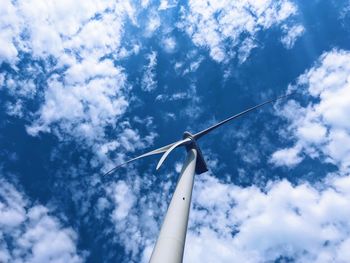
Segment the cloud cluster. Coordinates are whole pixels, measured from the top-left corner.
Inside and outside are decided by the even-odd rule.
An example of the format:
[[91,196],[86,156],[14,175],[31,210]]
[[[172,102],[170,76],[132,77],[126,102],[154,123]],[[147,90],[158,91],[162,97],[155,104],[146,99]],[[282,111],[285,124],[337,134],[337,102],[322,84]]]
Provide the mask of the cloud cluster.
[[[129,2],[117,3],[110,1],[97,2],[93,1],[85,1],[81,3],[75,3],[68,1],[56,1],[42,2],[34,0],[28,1],[11,1],[3,0],[3,14],[0,19],[1,28],[6,28],[2,32],[8,36],[1,39],[6,42],[1,45],[2,62],[7,62],[15,68],[20,54],[30,54],[34,60],[40,60],[44,62],[44,68],[36,68],[43,72],[50,72],[46,83],[45,98],[43,105],[36,114],[37,118],[28,132],[33,135],[41,131],[47,131],[53,126],[57,125],[65,132],[82,136],[91,137],[91,130],[101,128],[111,124],[114,119],[122,112],[128,104],[122,94],[125,87],[125,75],[120,67],[116,66],[113,60],[105,57],[119,50],[123,28],[123,21],[128,17],[133,20],[133,10]],[[7,74],[5,82],[6,86],[17,81],[17,74]],[[35,78],[35,73],[26,67],[23,73],[33,74],[30,78]]]
[[333,50],[323,54],[320,58],[316,65],[299,77],[296,85],[290,88],[299,90],[306,97],[310,98],[309,102],[305,104],[293,100],[288,103],[281,110],[282,117],[286,118],[290,124],[285,134],[290,135],[294,138],[295,144],[290,148],[282,149],[276,152],[272,156],[271,161],[277,165],[285,165],[290,166],[295,165],[301,162],[306,155],[315,159],[320,159],[338,166],[342,172],[348,172],[350,167],[350,127],[349,123],[350,109],[350,52],[342,50]]
[[[121,44],[124,31],[123,25],[128,21],[136,25],[135,10],[129,1],[86,1],[82,3],[54,0],[46,2],[41,2],[36,0],[24,1],[11,1],[3,0],[0,21],[0,27],[5,29],[1,33],[6,35],[0,48],[0,63],[8,63],[14,70],[1,75],[1,81],[15,100],[7,103],[7,113],[13,115],[27,119],[27,132],[34,137],[42,133],[52,133],[62,140],[73,139],[79,142],[83,142],[85,146],[92,147],[100,160],[109,161],[107,157],[109,151],[128,147],[139,136],[137,130],[133,130],[135,139],[127,134],[124,128],[130,129],[130,124],[118,122],[129,106],[129,97],[130,85],[127,83],[125,69],[117,65],[117,59],[138,52],[139,46],[133,46],[131,51],[126,50]],[[151,56],[150,68],[145,74],[145,83],[148,89],[154,88],[156,84],[152,75],[155,61]],[[107,135],[107,131],[112,129],[121,132],[119,138],[110,140]],[[31,99],[38,106],[36,111],[27,109],[25,103]],[[149,138],[143,142],[148,141],[155,134],[151,134]],[[23,59],[25,55],[29,60]]]
[[193,202],[193,208],[191,212],[189,230],[185,253],[185,262],[196,262],[200,261],[213,262],[230,262],[234,259],[240,262],[270,262],[280,259],[287,259],[299,262],[345,262],[349,259],[350,239],[350,225],[348,219],[350,215],[350,177],[330,177],[318,187],[313,187],[306,183],[294,186],[286,180],[271,183],[264,189],[260,189],[254,186],[243,188],[230,184],[223,183],[211,176],[206,175],[196,178]]
[[[208,48],[212,58],[219,62],[224,61],[232,57],[237,53],[241,63],[247,59],[252,49],[256,47],[256,43],[255,38],[258,32],[281,24],[285,22],[292,16],[296,14],[298,8],[291,2],[286,0],[276,1],[269,0],[253,1],[249,0],[239,1],[218,1],[214,0],[208,1],[194,1],[189,1],[189,10],[183,9],[183,22],[178,25],[187,32],[192,39],[195,45]],[[293,36],[296,37],[299,35],[294,33]],[[291,39],[288,43],[292,45]]]
[[54,0],[46,2],[41,2],[36,0],[26,1],[18,1],[2,0],[2,13],[0,21],[2,34],[6,35],[2,40],[4,45],[1,45],[1,52],[3,60],[14,64],[18,58],[19,52],[29,52],[39,58],[51,56],[61,60],[61,63],[69,62],[73,59],[70,54],[80,50],[79,55],[85,58],[92,55],[102,55],[111,50],[119,45],[122,28],[121,20],[126,12],[130,17],[134,14],[131,5],[127,2],[119,3],[108,1],[97,2],[93,1],[85,1],[82,3],[67,1],[58,1]]
[[55,74],[50,77],[47,82],[47,88],[45,91],[45,101],[36,114],[37,118],[27,129],[28,133],[35,136],[40,132],[48,132],[53,131],[59,136],[62,134],[74,135],[77,139],[82,138],[88,141],[96,141],[103,139],[104,135],[104,128],[108,126],[115,126],[117,118],[123,113],[128,105],[123,93],[125,77],[120,68],[114,66],[112,61],[107,59],[100,62],[90,58],[71,66],[65,73],[62,81],[62,76]]
[[57,218],[51,215],[49,210],[45,207],[41,205],[30,205],[30,203],[23,194],[16,190],[14,186],[1,178],[0,183],[0,262],[67,262],[78,263],[83,261],[84,255],[78,253],[76,246],[76,233],[70,228],[63,227]]

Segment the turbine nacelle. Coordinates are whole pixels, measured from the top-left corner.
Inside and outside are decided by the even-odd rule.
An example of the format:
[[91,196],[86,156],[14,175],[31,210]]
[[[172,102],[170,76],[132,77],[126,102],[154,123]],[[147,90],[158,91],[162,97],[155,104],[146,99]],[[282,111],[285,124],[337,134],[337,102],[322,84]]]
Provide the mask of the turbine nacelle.
[[190,132],[186,131],[183,133],[183,139],[189,138],[189,139],[193,140],[194,138],[192,134]]

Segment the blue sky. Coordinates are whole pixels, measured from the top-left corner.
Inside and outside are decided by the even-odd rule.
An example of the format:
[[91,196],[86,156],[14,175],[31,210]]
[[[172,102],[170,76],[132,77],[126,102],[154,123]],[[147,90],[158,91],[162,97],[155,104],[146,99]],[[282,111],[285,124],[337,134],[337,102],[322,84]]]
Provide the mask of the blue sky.
[[262,101],[295,91],[293,98],[264,108],[223,127],[199,141],[210,171],[196,177],[185,253],[184,262],[304,262],[347,262],[350,257],[350,176],[350,31],[350,2],[326,0],[296,1],[290,0],[194,1],[57,1],[20,1],[0,0],[0,262],[147,262],[186,154],[182,149],[173,152],[159,171],[155,171],[157,157],[150,157],[125,167],[106,177],[102,176],[104,172],[129,158],[179,139],[184,131],[196,132]]

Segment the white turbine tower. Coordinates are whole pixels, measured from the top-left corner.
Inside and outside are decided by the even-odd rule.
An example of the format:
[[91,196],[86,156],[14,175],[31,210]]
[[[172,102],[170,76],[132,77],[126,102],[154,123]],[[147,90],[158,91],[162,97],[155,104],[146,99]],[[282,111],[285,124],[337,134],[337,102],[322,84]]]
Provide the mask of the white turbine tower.
[[265,105],[291,95],[287,95],[270,100],[250,108],[242,112],[232,116],[206,129],[195,134],[184,132],[182,140],[173,143],[146,153],[141,155],[115,167],[104,175],[110,174],[120,167],[130,162],[147,156],[164,153],[157,165],[156,169],[158,170],[171,151],[181,146],[185,146],[187,153],[187,158],[183,165],[177,185],[166,214],[156,243],[151,256],[150,263],[181,263],[183,259],[184,248],[186,236],[189,213],[193,186],[194,178],[194,174],[200,174],[208,171],[206,164],[201,151],[197,143],[197,140],[222,125],[247,113]]

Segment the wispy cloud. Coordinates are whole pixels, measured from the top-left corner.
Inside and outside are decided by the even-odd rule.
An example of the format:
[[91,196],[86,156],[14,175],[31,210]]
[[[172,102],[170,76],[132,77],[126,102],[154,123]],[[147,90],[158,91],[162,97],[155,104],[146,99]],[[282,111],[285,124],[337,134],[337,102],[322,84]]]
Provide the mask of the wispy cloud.
[[174,38],[172,37],[167,37],[163,39],[163,43],[165,51],[169,53],[171,53],[175,51],[176,46],[176,42]]
[[291,1],[279,1],[275,2],[270,0],[258,1],[251,1],[247,0],[237,2],[212,0],[214,1],[189,1],[189,10],[183,9],[183,20],[179,25],[191,38],[195,45],[209,49],[210,55],[215,61],[222,62],[234,57],[238,48],[239,58],[241,63],[247,59],[252,49],[257,46],[254,40],[256,35],[259,31],[266,30],[273,26],[277,26],[283,23],[290,17],[296,14],[297,8]]
[[301,25],[294,25],[290,27],[287,26],[283,26],[283,30],[285,31],[285,34],[281,39],[282,44],[288,49],[294,48],[293,47],[298,38],[304,34],[305,32],[305,28]]
[[156,89],[157,85],[156,76],[157,56],[157,52],[153,51],[151,53],[146,56],[146,58],[148,61],[148,65],[144,67],[144,71],[145,69],[141,82],[141,86],[144,91],[151,91],[155,89]]

